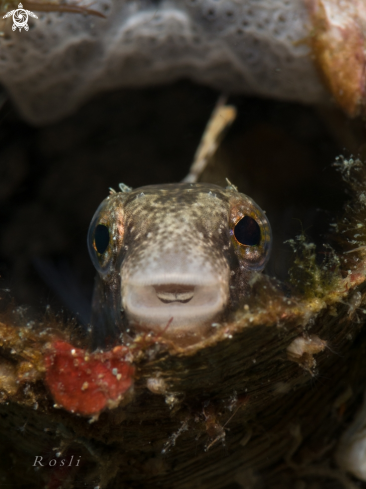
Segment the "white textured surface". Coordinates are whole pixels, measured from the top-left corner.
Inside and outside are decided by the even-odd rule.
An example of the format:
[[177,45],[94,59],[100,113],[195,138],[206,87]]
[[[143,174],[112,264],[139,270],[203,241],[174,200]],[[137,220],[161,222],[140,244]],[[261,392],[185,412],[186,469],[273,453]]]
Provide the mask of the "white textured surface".
[[318,102],[325,99],[326,95],[315,70],[306,43],[296,43],[308,37],[311,27],[303,0],[231,0],[120,1],[97,0],[92,7],[106,14],[108,19],[69,13],[37,13],[39,20],[30,19],[28,32],[12,32],[10,19],[0,20],[0,30],[5,33],[0,39],[0,82],[6,87],[26,118],[38,124],[58,119],[70,112],[89,96],[102,90],[130,86],[144,86],[185,77],[230,92],[241,92],[306,102]]

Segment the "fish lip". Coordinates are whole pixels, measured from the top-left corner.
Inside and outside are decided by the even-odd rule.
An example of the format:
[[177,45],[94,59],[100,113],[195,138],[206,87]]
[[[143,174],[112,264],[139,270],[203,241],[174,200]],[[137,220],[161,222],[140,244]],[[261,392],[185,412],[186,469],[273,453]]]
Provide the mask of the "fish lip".
[[170,274],[163,274],[154,276],[154,278],[147,279],[139,278],[138,279],[130,278],[126,281],[123,282],[133,286],[158,286],[163,285],[174,284],[178,286],[190,286],[194,287],[199,286],[217,286],[218,282],[217,278],[213,276],[203,279],[192,274],[187,274],[183,275],[180,273],[174,274],[168,273]]
[[[150,329],[156,331],[162,331],[170,319],[173,318],[169,330],[170,335],[178,334],[195,331],[210,327],[212,321],[223,311],[228,299],[228,291],[222,282],[211,280],[195,280],[194,282],[187,277],[182,278],[177,282],[175,277],[161,278],[151,281],[126,281],[122,287],[122,306],[129,321],[143,329]],[[164,298],[168,299],[165,303]]]

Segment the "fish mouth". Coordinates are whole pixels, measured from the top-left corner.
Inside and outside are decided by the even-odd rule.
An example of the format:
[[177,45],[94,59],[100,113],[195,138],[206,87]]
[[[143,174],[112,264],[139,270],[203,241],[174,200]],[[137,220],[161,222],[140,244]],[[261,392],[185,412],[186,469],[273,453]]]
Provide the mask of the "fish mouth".
[[195,290],[195,286],[172,284],[165,285],[159,285],[153,286],[155,290],[156,294],[160,301],[166,304],[170,304],[176,302],[180,303],[185,304],[191,301],[194,296]]
[[157,280],[153,283],[126,282],[122,285],[122,305],[128,321],[143,330],[150,329],[157,332],[163,331],[170,320],[168,336],[202,333],[204,329],[210,328],[212,323],[223,310],[228,298],[228,292],[222,283],[213,281],[202,283],[190,281],[178,282],[165,277],[165,281]]

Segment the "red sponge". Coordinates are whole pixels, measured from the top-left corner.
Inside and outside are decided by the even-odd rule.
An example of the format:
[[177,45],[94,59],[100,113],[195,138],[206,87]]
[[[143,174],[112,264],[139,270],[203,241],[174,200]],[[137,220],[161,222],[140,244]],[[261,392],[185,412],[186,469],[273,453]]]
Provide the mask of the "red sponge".
[[77,348],[66,342],[58,340],[52,344],[45,357],[46,375],[46,382],[56,403],[69,411],[84,415],[96,415],[109,404],[116,405],[133,384],[135,369],[131,363],[125,360],[130,350],[123,346],[117,346],[112,350],[105,352],[90,353],[85,350]]

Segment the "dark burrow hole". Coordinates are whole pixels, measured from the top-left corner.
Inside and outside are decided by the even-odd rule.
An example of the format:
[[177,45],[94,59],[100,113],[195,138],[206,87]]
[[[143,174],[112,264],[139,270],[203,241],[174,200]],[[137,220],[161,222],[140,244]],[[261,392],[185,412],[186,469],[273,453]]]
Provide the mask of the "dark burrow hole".
[[[66,316],[77,312],[84,321],[88,316],[95,272],[88,255],[86,241],[88,226],[97,207],[108,194],[109,186],[117,189],[120,181],[134,187],[150,184],[180,181],[187,173],[197,146],[219,94],[213,90],[187,82],[180,82],[172,85],[142,90],[122,90],[97,96],[72,115],[57,123],[35,127],[23,121],[11,103],[7,102],[0,112],[0,208],[2,228],[0,239],[0,288],[9,289],[17,302],[29,305],[34,311],[43,311],[48,304],[55,311],[63,310]],[[285,281],[292,254],[284,241],[303,232],[319,247],[328,240],[329,224],[341,211],[347,198],[343,181],[332,166],[336,156],[357,151],[358,125],[348,121],[333,108],[318,108],[292,103],[233,95],[230,100],[238,109],[238,118],[228,133],[213,162],[206,170],[203,180],[225,186],[226,177],[242,191],[251,197],[266,211],[272,226],[274,241],[273,254],[265,272]]]

